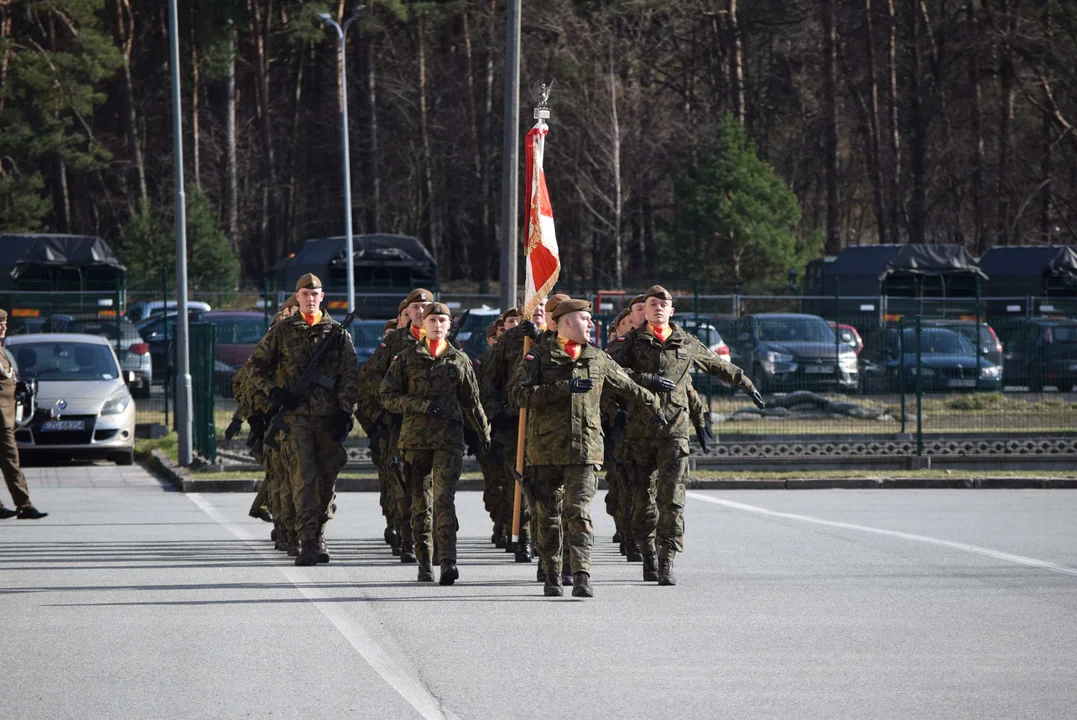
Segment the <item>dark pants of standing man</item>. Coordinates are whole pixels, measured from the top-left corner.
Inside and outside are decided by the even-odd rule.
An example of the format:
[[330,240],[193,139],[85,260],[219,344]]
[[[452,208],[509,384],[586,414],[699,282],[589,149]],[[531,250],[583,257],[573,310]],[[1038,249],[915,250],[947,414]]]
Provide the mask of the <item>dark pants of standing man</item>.
[[0,467],[14,504],[18,508],[31,505],[25,478],[20,468],[18,452],[13,428],[3,421],[2,414],[0,416]]

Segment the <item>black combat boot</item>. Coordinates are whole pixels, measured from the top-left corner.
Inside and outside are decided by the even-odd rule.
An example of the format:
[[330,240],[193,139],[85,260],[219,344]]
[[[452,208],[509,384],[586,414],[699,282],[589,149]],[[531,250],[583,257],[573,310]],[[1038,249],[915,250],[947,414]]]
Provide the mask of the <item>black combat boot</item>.
[[621,541],[618,548],[619,552],[623,557],[627,554],[626,543],[623,541]]
[[540,567],[539,570],[542,574],[542,578],[544,582],[544,596],[549,597],[559,597],[563,596],[563,587],[562,578],[556,573],[545,573],[541,563],[539,563]]
[[637,542],[633,539],[628,539],[625,544],[625,553],[626,561],[631,562],[639,562],[643,560],[643,555],[641,552]]
[[17,511],[6,507],[0,504],[0,519],[7,519],[12,518],[17,516]]
[[663,548],[659,564],[657,578],[659,586],[672,586],[677,584],[673,569],[674,560],[676,553],[674,550]]
[[585,572],[576,572],[573,577],[573,584],[572,597],[593,597],[593,592],[589,583],[589,574]]
[[567,553],[563,556],[563,560],[561,573],[562,585],[573,585],[573,575]]
[[298,535],[294,530],[289,530],[286,545],[286,552],[289,557],[298,557],[300,551]]
[[330,562],[330,557],[327,548],[324,535],[325,533],[324,524],[319,527],[319,533],[317,539],[317,564],[326,564]]
[[620,544],[623,540],[622,535],[620,531],[616,531],[611,539],[614,544]]
[[317,564],[318,558],[318,536],[309,536],[302,539],[300,551],[294,562],[295,566],[313,566]]
[[505,528],[504,523],[498,523],[495,528],[492,538],[492,541],[496,548],[500,549],[504,549],[508,540]]
[[272,514],[264,508],[259,508],[253,509],[248,513],[250,517],[261,520],[268,523],[272,523],[273,519]]
[[390,546],[392,555],[398,558],[401,554],[401,539],[399,534],[394,528],[390,537],[391,541]]
[[17,513],[17,519],[40,519],[46,517],[49,513],[40,511],[31,505],[24,505],[26,506],[19,507]]
[[276,547],[279,542],[279,524],[274,520],[274,526],[272,530],[271,529],[270,539],[275,545],[275,549],[280,549]]
[[402,541],[401,545],[400,560],[401,563],[412,564],[417,562],[414,545],[414,542]]
[[515,556],[515,562],[520,563],[528,563],[532,561],[533,556],[529,534],[522,532],[516,547]]
[[658,566],[657,558],[656,554],[649,553],[642,556],[643,564],[643,581],[655,581],[659,579]]
[[416,553],[418,566],[417,581],[422,582],[434,582],[434,577],[429,550],[421,547],[418,547]]
[[387,523],[385,530],[383,532],[383,536],[384,542],[388,545],[392,546],[393,542],[392,538],[396,531],[391,525]]
[[459,577],[459,572],[454,560],[442,559],[440,565],[440,571],[439,584],[443,586],[452,585]]
[[539,582],[546,582],[547,578],[547,574],[545,569],[541,561],[538,564],[536,580]]

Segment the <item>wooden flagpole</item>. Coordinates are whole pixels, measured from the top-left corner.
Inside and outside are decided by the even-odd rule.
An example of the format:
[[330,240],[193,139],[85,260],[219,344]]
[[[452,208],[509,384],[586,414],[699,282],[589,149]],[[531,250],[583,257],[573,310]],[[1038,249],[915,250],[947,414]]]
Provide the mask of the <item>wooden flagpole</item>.
[[[525,464],[525,450],[527,419],[527,408],[520,408],[519,413],[516,455],[516,478],[514,492],[512,530],[511,541],[516,548],[520,539],[522,503],[522,480]],[[537,104],[533,114],[540,128],[550,116],[548,101],[550,85],[537,85],[532,90],[533,97]],[[527,183],[525,189],[525,206],[528,220],[532,217],[533,189],[533,154],[526,159]],[[523,358],[531,351],[532,342],[530,337],[525,337],[523,345]],[[528,223],[525,221],[525,242],[529,242]],[[533,312],[526,318],[530,321],[533,316]]]

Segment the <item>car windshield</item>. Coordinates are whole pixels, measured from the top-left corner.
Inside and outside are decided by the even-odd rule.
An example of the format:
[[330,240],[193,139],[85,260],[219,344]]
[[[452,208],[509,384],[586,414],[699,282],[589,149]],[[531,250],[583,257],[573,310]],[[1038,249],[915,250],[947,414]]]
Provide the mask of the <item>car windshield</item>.
[[824,320],[817,319],[788,318],[790,319],[758,319],[758,330],[759,340],[776,342],[793,341],[820,342],[834,342],[835,338],[834,333]]
[[1068,326],[1059,326],[1051,328],[1051,337],[1053,342],[1060,344],[1077,344],[1077,325],[1072,325]]
[[11,347],[22,378],[56,381],[112,380],[120,376],[112,351],[108,346],[70,341],[22,343]]
[[236,317],[224,317],[204,320],[216,326],[216,344],[257,344],[265,334],[265,319],[261,317],[254,318]]
[[372,323],[364,322],[353,323],[350,329],[353,339],[353,343],[356,347],[363,348],[377,347],[382,341],[383,335],[384,323],[377,321]]
[[[921,334],[921,354],[948,354],[971,355],[975,354],[974,346],[957,332],[945,329],[922,329]],[[915,329],[904,329],[905,352],[914,355],[916,351],[916,334]]]
[[[81,334],[99,335],[113,341],[117,340],[117,325],[115,320],[74,320],[68,325],[66,332]],[[123,339],[130,339],[137,336],[137,331],[128,323],[121,323],[121,329]]]

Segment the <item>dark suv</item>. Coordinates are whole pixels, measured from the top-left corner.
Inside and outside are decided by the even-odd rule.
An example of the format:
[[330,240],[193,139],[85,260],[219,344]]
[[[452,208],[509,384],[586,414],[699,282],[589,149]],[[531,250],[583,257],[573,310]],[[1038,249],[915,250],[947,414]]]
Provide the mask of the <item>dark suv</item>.
[[1000,323],[997,327],[1003,346],[1004,374],[1008,385],[1025,385],[1033,392],[1041,392],[1045,386],[1054,386],[1063,391],[1071,389],[1077,382],[1077,319],[1030,318]]
[[762,391],[809,389],[813,388],[855,390],[860,382],[856,352],[848,344],[837,342],[834,332],[821,317],[804,314],[765,313],[739,318],[726,318],[717,321],[718,330],[730,349],[730,360],[745,370]]

